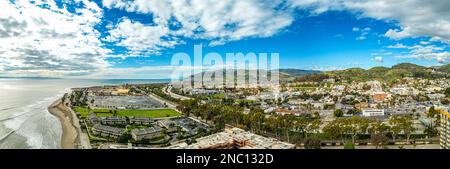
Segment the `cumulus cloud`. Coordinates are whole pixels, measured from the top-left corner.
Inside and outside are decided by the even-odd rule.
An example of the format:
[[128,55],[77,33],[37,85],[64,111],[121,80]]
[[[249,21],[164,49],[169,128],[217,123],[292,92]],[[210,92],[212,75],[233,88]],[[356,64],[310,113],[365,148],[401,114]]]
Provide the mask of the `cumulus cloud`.
[[101,43],[99,39],[100,33],[92,27],[101,21],[102,14],[102,9],[98,7],[95,3],[85,0],[76,1],[73,3],[83,4],[84,8],[77,9],[75,13],[70,12],[64,7],[59,7],[54,1],[36,1],[32,2],[25,0],[12,1],[0,0],[0,5],[2,9],[0,13],[0,67],[3,72],[29,74],[38,76],[41,74],[45,75],[51,74],[58,74],[62,75],[71,73],[90,72],[106,67],[108,64],[102,58],[110,51],[101,47]]
[[[286,8],[282,1],[250,0],[225,0],[221,1],[211,0],[187,0],[165,1],[154,1],[138,0],[134,1],[116,0],[104,0],[102,3],[105,8],[117,8],[125,10],[129,12],[136,12],[146,14],[152,14],[154,26],[137,26],[142,24],[138,22],[134,22],[127,20],[120,23],[111,31],[115,33],[117,38],[123,38],[123,42],[134,41],[138,39],[134,36],[135,32],[126,32],[124,24],[130,27],[132,23],[137,31],[148,32],[145,30],[156,29],[156,34],[144,43],[140,43],[135,46],[129,46],[124,43],[120,44],[125,46],[132,51],[141,50],[140,47],[158,50],[159,47],[170,47],[182,41],[170,40],[170,44],[161,44],[161,37],[169,38],[178,37],[183,37],[195,39],[204,39],[209,40],[211,46],[223,44],[230,41],[234,41],[252,37],[269,37],[278,33],[291,24],[294,18],[290,9]],[[168,29],[173,24],[179,25],[179,29]]]
[[[382,20],[396,24],[399,27],[388,30],[383,35],[394,40],[419,37],[430,37],[431,41],[439,41],[450,45],[450,1],[412,0],[379,0],[375,1],[363,0],[223,0],[175,0],[171,1],[159,0],[102,0],[100,5],[105,8],[116,9],[143,14],[150,16],[152,24],[147,24],[128,18],[122,18],[116,23],[112,23],[107,26],[107,36],[100,40],[102,33],[95,29],[95,26],[102,22],[103,10],[94,2],[87,0],[64,1],[64,3],[74,3],[75,11],[67,9],[66,5],[59,5],[51,0],[36,0],[32,2],[27,0],[0,0],[0,5],[2,9],[0,13],[0,73],[24,73],[50,75],[80,74],[105,71],[111,66],[104,58],[109,57],[145,56],[155,54],[166,48],[171,48],[183,42],[183,38],[208,40],[211,46],[223,44],[248,38],[271,37],[281,32],[293,23],[294,19],[301,17],[294,14],[297,9],[306,9],[312,15],[317,15],[329,11],[351,11],[358,17],[367,17]],[[427,41],[415,46],[407,46],[400,44],[392,45],[387,48],[408,49],[408,53],[399,57],[408,57],[422,59],[435,59],[442,63],[448,63],[449,53],[444,47],[433,45]],[[110,55],[112,51],[104,46],[104,41],[127,49],[128,53]],[[359,33],[358,40],[366,39],[371,30],[367,28],[356,27],[351,30]]]
[[372,60],[376,62],[382,63],[383,61],[383,57],[379,56],[375,57],[372,59]]
[[[225,0],[221,1],[209,0],[191,0],[157,1],[137,0],[133,1],[123,0],[103,0],[102,5],[107,8],[116,8],[132,12],[147,14],[152,14],[154,23],[159,27],[168,31],[163,37],[174,37],[178,36],[197,39],[209,39],[211,46],[224,44],[228,42],[253,37],[269,37],[281,31],[292,23],[295,17],[293,11],[297,9],[306,9],[314,16],[329,11],[349,11],[360,17],[367,17],[396,23],[398,28],[388,30],[383,34],[387,37],[395,40],[418,37],[430,37],[434,40],[450,43],[450,10],[448,1],[431,2],[424,0],[379,0],[375,1],[365,0],[280,0],[273,1],[261,0]],[[354,27],[353,31],[361,33],[356,39],[365,40],[372,29]],[[143,43],[142,46],[157,50],[166,45],[156,46],[152,43]],[[181,27],[173,31],[168,28],[172,23]],[[172,45],[183,42],[170,39]],[[138,50],[135,46],[126,46],[133,51]],[[155,44],[161,43],[157,38]],[[121,34],[125,37],[133,37]]]
[[405,46],[405,48],[409,50],[405,55],[400,55],[395,57],[400,58],[405,58],[424,59],[435,60],[439,62],[440,63],[444,64],[448,63],[448,62],[450,58],[450,52],[446,51],[444,47],[441,47],[433,45],[415,45],[411,46]]
[[130,56],[145,56],[151,54],[158,54],[161,48],[168,48],[173,46],[179,43],[176,39],[176,37],[169,37],[169,28],[159,25],[153,26],[149,25],[145,25],[139,22],[134,22],[127,18],[125,18],[117,24],[113,29],[109,31],[109,35],[106,39],[106,41],[112,42],[119,46],[125,47],[131,51],[127,54]]
[[399,43],[398,43],[394,45],[390,45],[386,47],[388,48],[393,49],[402,49],[409,48],[403,44]]
[[390,29],[384,35],[395,40],[406,38],[426,36],[443,42],[450,43],[450,16],[450,1],[413,0],[330,0],[291,0],[291,5],[295,7],[312,8],[314,13],[320,13],[332,10],[344,10],[351,11],[362,17],[367,17],[382,20],[387,20],[398,24],[399,28],[397,29]]

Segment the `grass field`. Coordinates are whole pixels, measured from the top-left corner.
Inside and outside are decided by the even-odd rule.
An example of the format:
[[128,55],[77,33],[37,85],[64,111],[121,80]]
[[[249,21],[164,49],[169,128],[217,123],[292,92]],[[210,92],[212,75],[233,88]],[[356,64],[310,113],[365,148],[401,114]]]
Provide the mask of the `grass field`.
[[[155,118],[166,117],[171,117],[178,116],[182,115],[178,112],[174,110],[170,109],[159,109],[155,110],[115,110],[117,111],[116,116],[125,116],[144,117]],[[93,111],[97,116],[102,117],[106,117],[113,116],[114,114],[114,110],[104,109],[94,109],[90,111]],[[73,111],[78,112],[80,113],[82,118],[86,118],[89,113],[89,112],[87,108],[79,107],[75,107]]]

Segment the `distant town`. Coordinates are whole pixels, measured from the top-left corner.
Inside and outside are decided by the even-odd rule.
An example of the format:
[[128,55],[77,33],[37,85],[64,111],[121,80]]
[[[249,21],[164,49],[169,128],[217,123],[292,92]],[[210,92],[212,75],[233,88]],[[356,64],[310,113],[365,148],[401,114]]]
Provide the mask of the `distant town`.
[[396,65],[391,68],[377,67],[368,70],[358,69],[324,72],[310,72],[294,76],[292,72],[284,72],[278,90],[271,87],[263,88],[236,87],[232,88],[195,88],[174,83],[146,84],[128,84],[113,86],[98,86],[83,88],[74,88],[61,99],[62,106],[69,109],[66,113],[73,124],[76,137],[62,137],[68,141],[65,148],[132,149],[170,148],[193,149],[212,149],[221,148],[225,149],[244,148],[272,149],[429,149],[450,148],[449,110],[450,96],[450,81],[448,77],[448,65],[440,67],[423,67],[407,63]]

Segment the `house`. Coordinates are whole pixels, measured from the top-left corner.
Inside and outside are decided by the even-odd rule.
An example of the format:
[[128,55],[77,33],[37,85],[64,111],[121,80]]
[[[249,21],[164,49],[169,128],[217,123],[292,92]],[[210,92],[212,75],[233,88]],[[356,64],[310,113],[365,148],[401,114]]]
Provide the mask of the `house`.
[[152,123],[153,121],[154,123],[154,120],[150,118],[144,117],[131,117],[129,118],[129,122],[130,124],[141,125],[148,125]]
[[388,96],[388,94],[384,92],[377,92],[375,93],[374,93],[372,97],[373,97],[374,102],[379,102],[377,103],[381,102],[385,101],[385,100]]
[[326,105],[322,102],[318,101],[312,101],[311,104],[315,109],[324,109],[324,105]]
[[446,97],[445,94],[438,93],[436,94],[427,94],[428,97],[432,100],[439,100]]
[[366,117],[380,116],[384,116],[385,115],[385,111],[382,109],[363,109],[362,111],[362,115]]
[[289,114],[293,115],[295,113],[292,111],[287,109],[277,108],[279,109],[275,109],[274,112],[278,115],[288,115]]
[[341,85],[337,85],[333,87],[333,90],[336,91],[344,91],[345,87],[346,86]]
[[189,92],[191,95],[204,94],[210,95],[215,94],[220,94],[221,92],[217,90],[213,90],[201,89],[193,89]]
[[131,131],[131,135],[133,139],[133,140],[138,141],[144,140],[148,140],[164,136],[163,130],[161,127],[155,126],[157,127],[152,127],[140,129],[134,129]]
[[157,121],[157,124],[162,127],[166,129],[167,132],[172,132],[177,131],[178,128],[177,127],[176,123],[170,120],[161,120]]
[[409,88],[403,87],[393,87],[395,88],[391,88],[390,91],[391,93],[399,95],[407,95],[409,94],[411,90]]
[[360,110],[365,109],[369,107],[369,104],[366,102],[363,102],[355,104],[355,108],[360,109]]
[[92,128],[92,133],[95,135],[99,135],[103,137],[118,138],[123,135],[126,131],[125,129],[102,125],[100,124],[95,124]]
[[90,122],[92,124],[96,124],[101,122],[101,119],[98,117],[97,117],[95,113],[89,113],[87,117],[88,122]]
[[264,109],[264,113],[267,113],[265,114],[273,112],[275,109],[274,107],[270,107],[266,109]]

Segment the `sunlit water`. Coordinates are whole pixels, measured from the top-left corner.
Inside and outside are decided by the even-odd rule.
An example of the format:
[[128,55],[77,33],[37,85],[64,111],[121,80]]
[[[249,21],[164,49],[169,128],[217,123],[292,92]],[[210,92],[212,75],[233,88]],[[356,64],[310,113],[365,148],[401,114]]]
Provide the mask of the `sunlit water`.
[[0,78],[0,148],[60,148],[61,126],[59,120],[48,112],[48,106],[67,92],[74,87],[84,87],[97,85],[135,83],[147,83],[166,82],[166,80],[78,80],[56,79],[10,79]]

